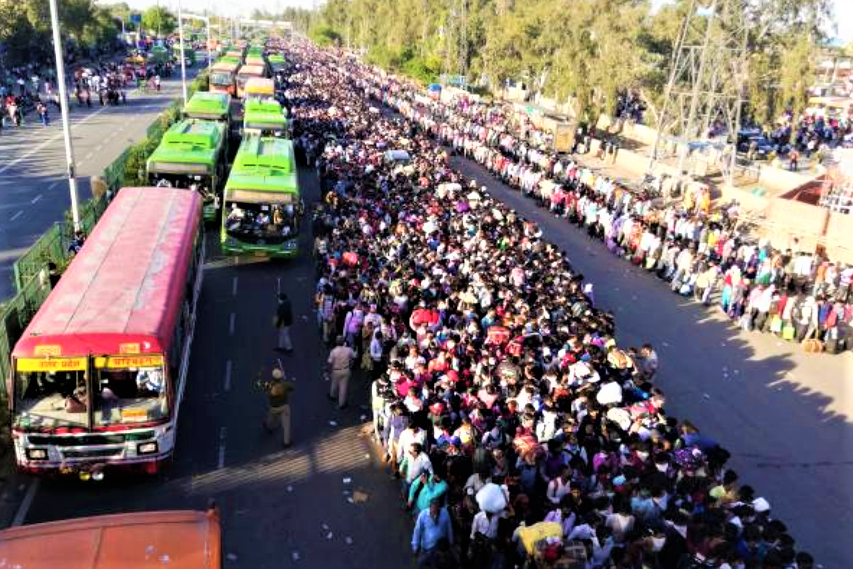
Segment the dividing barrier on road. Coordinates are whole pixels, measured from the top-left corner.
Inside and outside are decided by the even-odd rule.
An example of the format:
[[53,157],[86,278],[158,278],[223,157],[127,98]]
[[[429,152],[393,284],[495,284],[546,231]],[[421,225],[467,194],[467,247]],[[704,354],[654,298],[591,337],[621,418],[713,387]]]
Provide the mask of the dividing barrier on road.
[[[67,211],[63,221],[57,222],[44,233],[13,265],[16,296],[0,303],[0,447],[4,444],[1,428],[7,425],[6,383],[11,352],[15,344],[52,289],[49,269],[50,263],[56,267],[56,275],[61,274],[73,258],[70,246],[74,237],[74,228],[70,211]],[[177,100],[158,116],[146,132],[146,138],[128,148],[104,170],[100,183],[93,180],[93,198],[80,205],[80,226],[85,235],[89,235],[108,205],[110,197],[122,187],[143,184],[145,160],[156,147],[165,132],[180,116],[183,101]],[[205,71],[188,86],[189,95],[198,90],[207,90],[207,76]]]

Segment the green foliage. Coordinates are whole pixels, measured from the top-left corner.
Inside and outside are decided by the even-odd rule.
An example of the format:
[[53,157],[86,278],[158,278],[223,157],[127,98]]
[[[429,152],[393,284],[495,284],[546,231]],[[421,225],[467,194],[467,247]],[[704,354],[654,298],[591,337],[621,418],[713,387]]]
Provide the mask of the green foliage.
[[[53,57],[52,48],[51,21],[48,0],[19,0],[14,2],[0,0],[0,41],[8,47],[5,58],[7,64],[15,65],[46,61],[51,61]],[[73,38],[79,46],[92,47],[110,44],[114,41],[120,28],[119,22],[115,21],[110,10],[97,6],[93,0],[58,0],[58,7],[61,32],[67,38]]]
[[316,27],[310,31],[310,38],[319,45],[326,46],[339,45],[341,41],[341,35],[329,26],[322,25]]
[[177,27],[177,21],[176,16],[167,9],[160,6],[152,6],[145,11],[142,16],[142,25],[144,29],[150,33],[157,34],[161,36],[167,36],[173,32]]
[[[509,79],[523,82],[534,91],[570,102],[576,114],[594,121],[599,113],[614,111],[619,93],[629,89],[639,93],[647,104],[647,120],[654,124],[660,111],[675,47],[690,0],[676,0],[653,9],[651,0],[464,0],[465,12],[460,12],[461,0],[328,0],[319,11],[301,20],[308,23],[309,37],[322,45],[343,45],[364,50],[367,61],[427,82],[443,74],[456,75],[465,72],[469,82],[495,90]],[[749,26],[749,111],[767,120],[792,101],[792,89],[805,90],[794,77],[808,78],[801,42],[809,43],[819,40],[819,23],[827,14],[827,0],[755,0],[743,14]],[[789,82],[783,80],[783,69],[792,69]]]

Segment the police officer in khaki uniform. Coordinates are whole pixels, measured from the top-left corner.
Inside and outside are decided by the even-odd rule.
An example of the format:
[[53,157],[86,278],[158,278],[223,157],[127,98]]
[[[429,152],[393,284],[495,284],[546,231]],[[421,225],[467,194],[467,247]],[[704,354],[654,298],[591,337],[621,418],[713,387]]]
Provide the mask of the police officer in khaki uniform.
[[267,393],[269,409],[263,425],[267,432],[272,433],[276,427],[276,423],[280,423],[282,429],[283,445],[286,449],[291,446],[291,422],[290,397],[294,389],[293,383],[287,381],[284,370],[279,367],[273,368],[271,381],[259,384],[261,388]]
[[338,336],[336,342],[336,347],[331,350],[327,362],[329,368],[331,379],[331,386],[328,396],[332,401],[337,400],[339,409],[345,409],[347,406],[347,389],[349,380],[351,376],[351,368],[355,355],[354,351],[345,344],[344,336]]

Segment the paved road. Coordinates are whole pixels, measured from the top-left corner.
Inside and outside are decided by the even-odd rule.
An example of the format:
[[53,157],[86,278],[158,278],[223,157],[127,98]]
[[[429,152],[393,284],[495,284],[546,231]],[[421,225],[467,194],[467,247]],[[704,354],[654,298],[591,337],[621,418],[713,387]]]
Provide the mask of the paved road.
[[674,295],[661,281],[608,253],[603,245],[561,219],[557,219],[506,185],[498,184],[487,171],[475,163],[455,157],[455,167],[489,186],[491,193],[540,225],[547,238],[569,252],[572,262],[595,287],[596,303],[614,312],[620,346],[638,346],[647,341],[656,346],[661,358],[659,380],[668,397],[668,412],[689,419],[733,453],[732,464],[744,483],[751,485],[772,504],[774,514],[784,521],[797,539],[827,568],[848,567],[852,549],[848,537],[853,534],[853,399],[850,395],[850,383],[853,378],[853,356],[806,355],[793,345],[759,333],[743,333],[718,314]]
[[[362,422],[358,405],[345,412],[334,410],[323,394],[327,386],[318,376],[323,354],[310,319],[311,262],[305,257],[287,264],[235,264],[217,257],[214,235],[208,235],[209,253],[187,398],[183,408],[177,461],[163,478],[126,483],[116,480],[88,484],[41,482],[24,520],[29,523],[111,512],[204,506],[208,498],[215,497],[223,508],[226,554],[233,554],[229,567],[330,567],[396,569],[411,566],[407,548],[410,527],[397,507],[396,488],[377,463],[368,440],[360,436]],[[668,394],[671,413],[691,419],[733,452],[733,464],[745,482],[754,485],[802,543],[828,568],[847,567],[851,529],[851,475],[853,471],[853,403],[845,394],[845,384],[853,375],[850,357],[807,356],[768,336],[741,333],[716,315],[673,296],[663,284],[607,254],[601,245],[542,211],[508,187],[497,185],[480,167],[458,160],[460,169],[477,177],[522,214],[538,221],[549,238],[570,252],[575,265],[596,285],[597,302],[615,311],[620,344],[628,346],[651,340],[662,354],[661,383]],[[277,279],[294,300],[296,355],[283,358],[297,385],[294,419],[295,447],[283,452],[276,437],[267,436],[259,429],[265,401],[250,385],[259,366],[274,362],[272,320]],[[313,174],[304,169],[299,175],[309,202],[317,199],[318,190]],[[363,490],[369,498],[362,504],[348,504],[344,491]],[[351,391],[365,404],[367,384],[356,381]]]
[[[51,125],[45,128],[31,115],[26,125],[19,130],[4,129],[0,139],[0,300],[14,294],[12,263],[55,222],[59,221],[70,207],[68,184],[65,175],[65,152],[59,110],[51,106]],[[171,101],[181,95],[179,72],[163,82],[161,92],[144,94],[130,91],[127,106],[99,107],[96,98],[92,109],[78,107],[74,100],[71,112],[71,130],[78,176],[79,197],[81,202],[90,197],[89,177],[98,175],[131,144],[142,139],[158,113],[165,109]],[[200,70],[198,66],[188,70],[188,81]]]
[[[397,507],[397,487],[377,463],[370,440],[362,437],[361,404],[367,404],[368,384],[356,379],[350,390],[356,396],[348,410],[340,411],[325,397],[329,384],[320,379],[320,364],[325,358],[311,315],[313,265],[308,254],[291,263],[260,263],[235,266],[231,259],[218,258],[217,235],[210,231],[197,335],[194,341],[187,395],[181,414],[176,461],[162,478],[129,484],[116,479],[95,483],[41,482],[25,521],[29,523],[122,511],[205,507],[208,498],[215,498],[223,510],[224,552],[237,557],[226,566],[248,568],[323,567],[331,569],[398,569],[410,566],[409,542],[411,528]],[[254,376],[262,364],[269,368],[279,356],[296,381],[293,421],[294,447],[283,451],[280,437],[266,434],[260,427],[265,408],[265,396],[253,388]],[[278,278],[293,300],[296,323],[292,336],[297,355],[280,357],[275,351],[272,324]],[[313,173],[304,169],[299,173],[308,204],[319,197],[319,188]],[[345,493],[359,490],[367,494],[367,502],[350,504]],[[303,247],[310,251],[309,235],[303,235]]]

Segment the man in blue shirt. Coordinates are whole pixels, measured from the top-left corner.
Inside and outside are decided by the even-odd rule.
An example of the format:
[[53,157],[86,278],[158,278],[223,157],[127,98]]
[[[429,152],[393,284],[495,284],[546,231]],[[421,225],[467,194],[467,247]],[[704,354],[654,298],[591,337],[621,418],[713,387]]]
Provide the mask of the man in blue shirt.
[[453,533],[450,515],[442,505],[440,499],[435,499],[430,502],[430,507],[426,510],[421,511],[417,519],[412,539],[412,545],[413,553],[423,559],[427,557],[436,547],[439,541],[443,539],[453,545]]

